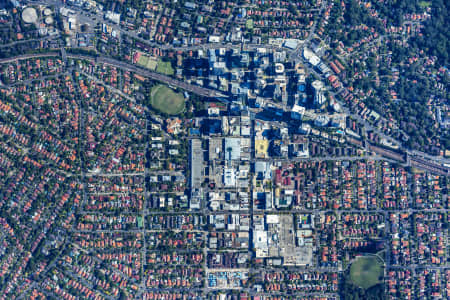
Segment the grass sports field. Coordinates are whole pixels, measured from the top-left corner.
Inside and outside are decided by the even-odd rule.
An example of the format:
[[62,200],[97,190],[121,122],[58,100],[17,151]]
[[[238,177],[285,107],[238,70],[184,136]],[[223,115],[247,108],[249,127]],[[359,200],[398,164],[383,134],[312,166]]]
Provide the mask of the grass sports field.
[[184,96],[180,93],[176,93],[168,87],[164,85],[158,85],[153,87],[151,91],[151,104],[153,108],[163,113],[171,115],[176,115],[180,113],[184,110],[185,106],[185,101]]
[[350,266],[350,277],[352,282],[356,285],[362,288],[366,289],[371,287],[379,283],[381,283],[380,279],[383,275],[383,269],[384,267],[382,261],[378,258],[374,256],[366,256],[357,258]]
[[157,66],[157,62],[156,60],[145,55],[141,55],[137,63],[139,65],[149,69],[153,71],[155,70]]
[[137,64],[141,66],[157,72],[166,75],[173,75],[175,72],[173,68],[172,67],[170,62],[166,62],[160,59],[156,59],[155,57],[149,56],[145,54],[140,52],[140,56],[137,62]]
[[157,66],[156,71],[159,73],[167,75],[172,75],[174,74],[174,70],[172,67],[170,62],[165,62],[160,59],[159,59],[157,63]]

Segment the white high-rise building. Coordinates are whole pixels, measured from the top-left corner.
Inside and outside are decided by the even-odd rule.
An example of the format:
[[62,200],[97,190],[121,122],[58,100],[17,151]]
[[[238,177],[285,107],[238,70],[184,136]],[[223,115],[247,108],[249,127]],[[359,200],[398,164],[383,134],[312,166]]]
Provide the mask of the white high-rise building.
[[316,80],[313,83],[312,81],[312,86],[314,90],[314,105],[319,106],[321,106],[326,100],[324,93],[324,84],[322,81]]

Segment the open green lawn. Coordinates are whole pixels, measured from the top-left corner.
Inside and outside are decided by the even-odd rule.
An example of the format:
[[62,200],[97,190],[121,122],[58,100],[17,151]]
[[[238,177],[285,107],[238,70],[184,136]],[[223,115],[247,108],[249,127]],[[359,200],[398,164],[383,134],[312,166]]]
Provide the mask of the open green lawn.
[[383,264],[380,259],[374,256],[367,256],[358,258],[350,265],[350,278],[353,283],[358,286],[365,289],[369,288],[381,282],[380,280],[383,276],[384,268]]
[[137,64],[141,66],[149,69],[154,71],[155,70],[157,65],[157,61],[153,58],[149,57],[146,55],[142,54],[137,62]]
[[422,8],[426,8],[431,6],[431,1],[420,1],[419,4]]
[[147,68],[153,71],[156,69],[157,65],[157,61],[154,59],[149,58],[147,65]]
[[161,73],[167,75],[172,75],[174,74],[174,70],[172,67],[170,62],[165,62],[161,60],[158,60],[156,71],[159,73]]
[[176,115],[180,113],[184,110],[185,106],[185,101],[184,96],[180,93],[176,93],[168,87],[164,85],[158,85],[153,87],[151,91],[151,104],[153,108],[163,113],[171,115]]
[[137,64],[142,66],[145,67],[146,67],[149,59],[147,56],[143,55],[141,55],[138,60],[137,63]]
[[252,19],[248,19],[246,22],[246,25],[247,29],[253,29],[253,21]]

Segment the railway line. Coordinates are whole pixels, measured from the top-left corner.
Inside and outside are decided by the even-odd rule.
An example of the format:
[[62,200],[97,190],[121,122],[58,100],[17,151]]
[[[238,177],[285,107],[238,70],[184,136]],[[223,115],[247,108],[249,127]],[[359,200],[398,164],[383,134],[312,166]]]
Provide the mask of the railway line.
[[428,161],[416,156],[414,156],[409,158],[410,164],[413,167],[421,169],[424,169],[430,172],[445,176],[450,176],[450,168],[444,166],[440,164],[438,164]]
[[[187,83],[162,74],[138,67],[134,65],[111,58],[103,57],[96,57],[85,55],[79,55],[67,53],[65,56],[69,58],[89,60],[98,63],[106,64],[129,71],[154,80],[162,82],[171,86],[179,88],[207,98],[216,98],[222,100],[226,100],[228,96],[218,91]],[[439,161],[438,162],[418,156],[416,153],[411,153],[407,151],[401,150],[399,152],[391,150],[371,144],[367,144],[367,149],[374,152],[378,155],[385,157],[416,168],[425,170],[439,175],[450,176],[450,168]],[[40,53],[23,55],[4,59],[0,59],[0,63],[7,63],[27,59],[41,57],[48,57],[63,56],[64,53],[60,52]],[[348,142],[355,145],[364,146],[364,142],[351,138],[347,138]]]

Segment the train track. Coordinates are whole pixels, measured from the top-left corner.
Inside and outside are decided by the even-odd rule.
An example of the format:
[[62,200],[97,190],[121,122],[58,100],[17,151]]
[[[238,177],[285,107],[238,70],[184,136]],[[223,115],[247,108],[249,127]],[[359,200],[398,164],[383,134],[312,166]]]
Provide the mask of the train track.
[[[99,63],[108,64],[124,70],[127,70],[148,78],[165,83],[174,87],[177,87],[182,89],[204,97],[224,99],[228,98],[228,96],[217,91],[199,86],[190,84],[170,77],[165,75],[147,70],[128,63],[105,57],[93,57],[85,55],[68,54],[66,56],[70,58],[89,60]],[[61,52],[52,52],[50,53],[43,53],[23,55],[15,57],[0,59],[0,64],[21,60],[42,57],[48,57],[61,56]]]
[[421,169],[424,169],[430,172],[445,176],[450,176],[450,168],[446,167],[442,165],[431,162],[418,157],[411,157],[409,158],[411,166]]
[[402,152],[403,153],[396,152],[382,148],[377,146],[371,145],[368,146],[369,150],[370,150],[380,155],[405,163],[406,161],[406,153]]

